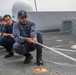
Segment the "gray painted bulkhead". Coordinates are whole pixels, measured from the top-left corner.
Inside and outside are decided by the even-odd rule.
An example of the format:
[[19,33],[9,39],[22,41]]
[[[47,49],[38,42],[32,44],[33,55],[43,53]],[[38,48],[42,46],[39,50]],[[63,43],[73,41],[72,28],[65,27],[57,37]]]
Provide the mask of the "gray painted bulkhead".
[[76,21],[76,12],[28,12],[28,16],[29,20],[34,21],[36,24],[38,30],[50,30],[57,29],[61,29],[62,21],[64,20],[68,20],[75,19]]
[[[65,20],[72,20],[72,19],[76,20],[76,12],[27,12],[28,14],[28,19],[36,23],[37,29],[38,30],[50,30],[61,29],[62,21]],[[12,13],[13,15],[17,16],[14,12]],[[17,17],[14,19],[17,20]],[[13,14],[13,13],[14,13],[15,14]]]

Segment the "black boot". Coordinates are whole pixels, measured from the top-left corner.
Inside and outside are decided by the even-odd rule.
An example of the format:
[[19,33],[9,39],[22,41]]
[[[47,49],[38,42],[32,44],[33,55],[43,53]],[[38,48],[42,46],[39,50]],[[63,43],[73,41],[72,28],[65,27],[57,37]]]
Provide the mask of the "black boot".
[[8,58],[13,56],[14,55],[12,51],[10,54],[9,52],[6,56],[5,54],[5,58]]
[[37,65],[43,65],[42,56],[42,49],[37,49],[37,58],[36,59]]
[[24,61],[25,64],[31,63],[30,62],[33,58],[32,54],[30,53],[26,53],[24,56],[26,57]]
[[4,58],[8,58],[13,56],[14,54],[11,49],[10,47],[8,50],[7,48],[8,54],[4,56],[6,57]]

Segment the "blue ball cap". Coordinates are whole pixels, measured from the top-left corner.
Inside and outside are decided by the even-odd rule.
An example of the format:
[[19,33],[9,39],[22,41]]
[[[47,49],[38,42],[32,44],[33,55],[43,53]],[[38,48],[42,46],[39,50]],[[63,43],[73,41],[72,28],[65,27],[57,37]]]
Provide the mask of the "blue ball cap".
[[23,10],[20,10],[18,13],[18,18],[25,17],[27,17],[27,13]]

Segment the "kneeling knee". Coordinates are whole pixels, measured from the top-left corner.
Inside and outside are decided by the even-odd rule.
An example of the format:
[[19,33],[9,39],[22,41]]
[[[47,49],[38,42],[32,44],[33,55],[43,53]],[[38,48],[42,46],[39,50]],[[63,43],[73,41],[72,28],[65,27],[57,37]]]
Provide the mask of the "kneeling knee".
[[13,50],[19,49],[19,44],[18,43],[14,43],[13,48]]
[[14,43],[13,48],[13,49],[17,54],[24,55],[25,53],[25,51],[19,43]]

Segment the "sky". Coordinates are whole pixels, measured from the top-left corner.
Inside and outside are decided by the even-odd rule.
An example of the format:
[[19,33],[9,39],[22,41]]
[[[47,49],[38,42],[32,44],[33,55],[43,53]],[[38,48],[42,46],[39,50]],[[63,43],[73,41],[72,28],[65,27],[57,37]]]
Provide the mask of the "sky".
[[[37,6],[37,10],[40,11],[44,12],[44,11],[48,12],[49,11],[76,11],[76,0],[36,0]],[[17,1],[20,1],[18,0],[0,0],[0,15],[10,14],[11,16],[12,12],[12,8],[13,4]],[[28,0],[31,4],[34,8],[35,7],[34,2],[34,0]]]

